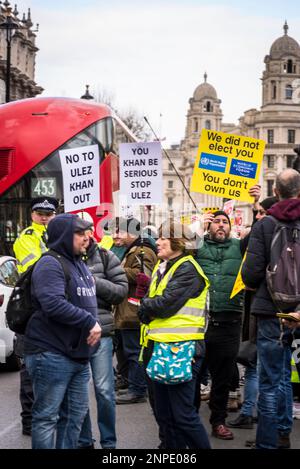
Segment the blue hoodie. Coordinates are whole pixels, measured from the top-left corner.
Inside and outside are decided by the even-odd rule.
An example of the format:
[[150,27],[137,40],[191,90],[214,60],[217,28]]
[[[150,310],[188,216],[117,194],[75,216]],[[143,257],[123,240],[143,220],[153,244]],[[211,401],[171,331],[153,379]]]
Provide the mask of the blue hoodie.
[[72,214],[61,214],[50,221],[48,228],[48,247],[63,256],[71,277],[67,287],[68,299],[66,299],[65,291],[66,287],[64,271],[58,260],[51,256],[42,257],[37,263],[33,272],[31,290],[34,308],[34,312],[27,326],[25,336],[25,350],[43,350],[62,354],[74,360],[88,360],[91,355],[97,348],[99,344],[93,347],[88,346],[87,339],[89,332],[96,324],[97,310],[97,303],[93,278],[80,256],[74,256],[73,251],[73,224],[77,216]]

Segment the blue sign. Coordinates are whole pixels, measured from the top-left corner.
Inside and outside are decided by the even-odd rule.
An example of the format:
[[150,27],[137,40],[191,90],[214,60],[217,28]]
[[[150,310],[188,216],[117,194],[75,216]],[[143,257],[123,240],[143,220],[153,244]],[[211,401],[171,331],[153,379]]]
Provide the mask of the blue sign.
[[239,160],[232,160],[229,174],[235,175],[243,177],[252,178],[254,179],[256,175],[257,167],[257,163],[248,162]]
[[201,153],[201,155],[199,163],[199,168],[204,169],[211,171],[215,171],[225,173],[227,161],[227,157],[206,153]]

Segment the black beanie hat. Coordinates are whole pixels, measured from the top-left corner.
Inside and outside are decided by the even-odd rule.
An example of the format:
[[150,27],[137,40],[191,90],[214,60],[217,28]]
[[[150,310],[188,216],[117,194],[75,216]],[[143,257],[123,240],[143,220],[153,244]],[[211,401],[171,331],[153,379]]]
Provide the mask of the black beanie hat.
[[263,200],[260,202],[259,203],[263,208],[266,211],[271,208],[274,204],[278,202],[278,199],[274,196],[270,197],[268,197]]
[[109,229],[113,231],[123,231],[135,236],[139,237],[141,234],[141,225],[139,220],[133,217],[131,218],[120,217],[116,217],[116,218],[112,220],[105,224],[104,228],[105,230]]
[[230,227],[231,229],[231,223],[230,219],[228,215],[225,211],[221,210],[218,210],[218,211],[213,212],[214,217],[217,217],[218,215],[222,215],[226,217],[228,220]]

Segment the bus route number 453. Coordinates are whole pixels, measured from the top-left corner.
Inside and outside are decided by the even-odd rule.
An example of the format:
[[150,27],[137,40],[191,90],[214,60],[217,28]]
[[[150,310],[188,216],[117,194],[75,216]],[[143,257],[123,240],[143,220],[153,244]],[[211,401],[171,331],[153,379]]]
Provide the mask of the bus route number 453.
[[56,195],[56,179],[54,178],[33,178],[31,181],[31,197],[50,196],[55,197]]

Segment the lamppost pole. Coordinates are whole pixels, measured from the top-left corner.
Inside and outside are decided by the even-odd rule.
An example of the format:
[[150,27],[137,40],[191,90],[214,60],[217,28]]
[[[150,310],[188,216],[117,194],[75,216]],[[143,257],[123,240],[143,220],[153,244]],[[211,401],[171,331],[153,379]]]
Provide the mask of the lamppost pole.
[[19,26],[13,19],[11,15],[11,9],[9,6],[7,9],[5,21],[0,24],[0,29],[5,30],[6,34],[7,51],[6,58],[6,79],[5,77],[6,87],[5,101],[6,103],[10,102],[10,88],[11,66],[11,43],[13,35],[15,31]]
[[7,47],[6,64],[6,95],[5,99],[6,103],[10,102],[10,89],[11,63],[11,30],[7,27],[6,34]]

